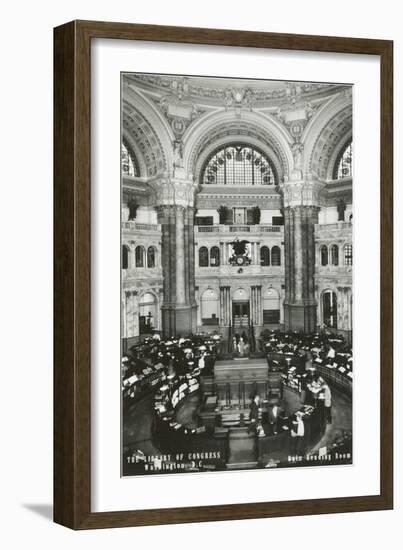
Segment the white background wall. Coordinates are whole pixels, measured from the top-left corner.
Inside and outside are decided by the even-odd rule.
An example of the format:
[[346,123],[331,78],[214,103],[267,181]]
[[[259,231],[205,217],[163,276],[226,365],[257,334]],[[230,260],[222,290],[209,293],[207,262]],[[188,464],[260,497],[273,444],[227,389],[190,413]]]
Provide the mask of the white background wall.
[[[227,545],[234,549],[252,546],[288,548],[301,548],[307,545],[331,549],[396,547],[401,536],[402,508],[402,433],[400,422],[396,434],[396,511],[248,521],[74,533],[51,523],[52,475],[52,146],[52,27],[72,19],[87,19],[314,34],[395,39],[395,123],[396,135],[395,158],[395,205],[402,205],[402,143],[403,109],[402,105],[403,43],[398,2],[391,0],[371,4],[361,1],[340,0],[325,4],[317,0],[278,2],[251,0],[246,4],[224,0],[205,0],[201,3],[175,0],[147,2],[98,0],[53,2],[6,2],[2,11],[2,81],[0,89],[1,171],[0,229],[1,241],[0,300],[2,390],[0,401],[2,426],[1,455],[1,524],[0,539],[4,548],[129,548],[215,548]],[[395,233],[396,238],[395,261],[398,271],[395,279],[396,341],[401,337],[403,305],[401,287],[402,269],[401,238],[403,223],[397,209]],[[402,419],[402,347],[397,343],[396,364],[396,418]]]

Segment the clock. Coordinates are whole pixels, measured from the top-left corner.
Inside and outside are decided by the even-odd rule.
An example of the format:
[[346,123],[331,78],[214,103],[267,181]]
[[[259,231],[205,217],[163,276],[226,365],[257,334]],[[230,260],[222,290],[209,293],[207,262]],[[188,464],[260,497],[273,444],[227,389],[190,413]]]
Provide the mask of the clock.
[[244,257],[242,256],[238,256],[236,260],[237,265],[241,265],[240,266],[244,264]]

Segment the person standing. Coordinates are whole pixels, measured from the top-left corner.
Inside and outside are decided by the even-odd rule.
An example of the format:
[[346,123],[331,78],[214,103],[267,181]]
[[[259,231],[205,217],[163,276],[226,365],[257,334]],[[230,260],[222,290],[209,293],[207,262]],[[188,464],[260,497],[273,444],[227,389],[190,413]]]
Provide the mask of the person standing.
[[271,406],[270,406],[268,410],[268,417],[270,428],[270,433],[274,435],[278,434],[278,423],[281,418],[283,414],[283,410],[279,405],[275,404]]
[[326,423],[331,425],[332,421],[332,413],[331,415],[332,400],[331,391],[327,383],[323,386],[324,398],[324,406]]
[[259,410],[260,398],[258,394],[257,393],[254,397],[250,406],[250,416],[249,414],[250,426],[249,431],[252,432],[256,432],[256,430],[259,420]]
[[295,419],[292,423],[291,434],[291,454],[295,456],[303,456],[304,452],[304,448],[305,428],[301,412],[297,412],[295,415]]

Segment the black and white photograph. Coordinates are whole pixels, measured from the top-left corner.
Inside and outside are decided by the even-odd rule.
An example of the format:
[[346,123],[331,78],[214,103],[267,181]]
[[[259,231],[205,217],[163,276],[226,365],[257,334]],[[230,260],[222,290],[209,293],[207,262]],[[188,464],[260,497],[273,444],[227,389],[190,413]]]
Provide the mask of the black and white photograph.
[[121,211],[121,476],[222,472],[226,471],[307,467],[344,466],[353,464],[353,134],[353,85],[345,83],[305,82],[121,72]]

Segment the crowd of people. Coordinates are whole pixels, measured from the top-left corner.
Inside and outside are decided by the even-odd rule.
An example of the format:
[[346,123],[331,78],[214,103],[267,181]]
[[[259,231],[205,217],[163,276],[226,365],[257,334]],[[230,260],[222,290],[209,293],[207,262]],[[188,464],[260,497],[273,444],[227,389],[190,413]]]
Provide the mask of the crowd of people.
[[157,386],[165,380],[179,380],[187,375],[197,376],[201,372],[212,372],[220,341],[220,336],[194,335],[187,337],[162,339],[158,334],[154,335],[131,347],[122,357],[122,387],[124,399],[129,404],[131,399],[135,399]]
[[284,359],[289,358],[294,358],[298,359],[297,363],[301,364],[304,369],[307,362],[323,365],[329,368],[341,368],[352,373],[353,367],[352,346],[346,342],[343,336],[327,333],[321,333],[305,334],[298,332],[265,331],[262,336],[265,346],[265,353],[275,353],[284,355]]

